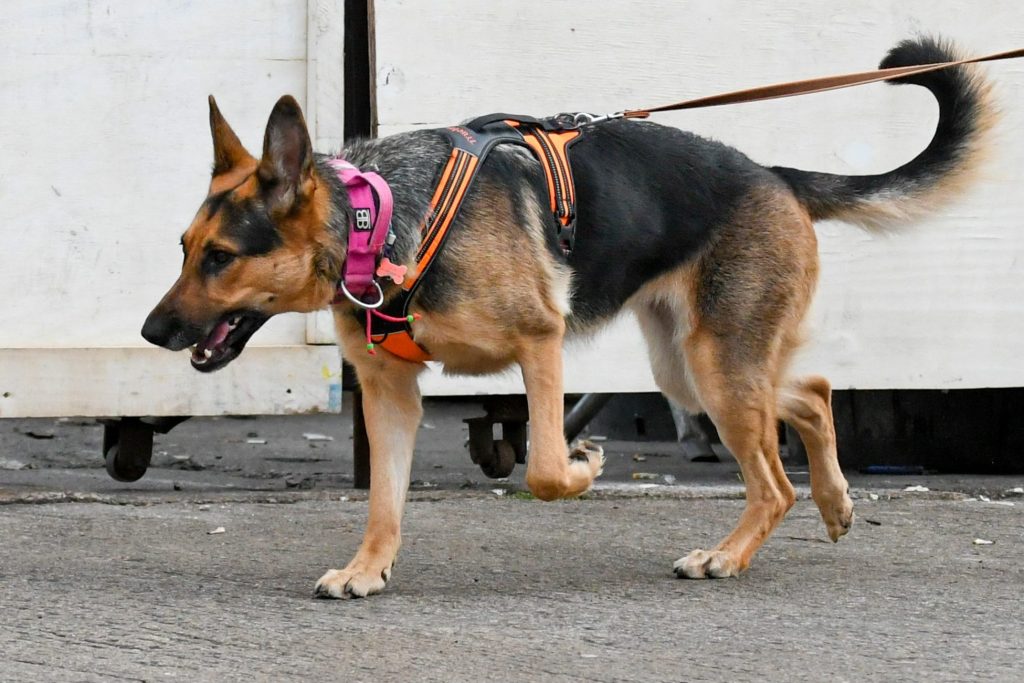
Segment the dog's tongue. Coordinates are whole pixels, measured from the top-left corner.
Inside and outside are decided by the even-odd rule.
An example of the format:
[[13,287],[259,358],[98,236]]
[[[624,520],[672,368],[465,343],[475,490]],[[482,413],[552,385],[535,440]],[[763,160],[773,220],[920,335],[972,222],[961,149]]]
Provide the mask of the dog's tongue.
[[230,331],[230,327],[228,321],[223,321],[218,324],[208,338],[199,344],[198,349],[200,353],[208,349],[214,349],[222,343],[226,338]]

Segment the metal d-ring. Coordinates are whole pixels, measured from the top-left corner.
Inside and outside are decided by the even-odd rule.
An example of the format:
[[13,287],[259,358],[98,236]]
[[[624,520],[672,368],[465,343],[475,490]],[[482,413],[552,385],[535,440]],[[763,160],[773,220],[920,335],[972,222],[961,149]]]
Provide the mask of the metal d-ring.
[[372,283],[374,287],[376,287],[379,297],[377,302],[369,304],[359,299],[349,292],[344,282],[340,282],[340,288],[345,296],[352,302],[363,309],[370,309],[370,310],[379,308],[384,303],[384,295],[380,285],[375,279]]

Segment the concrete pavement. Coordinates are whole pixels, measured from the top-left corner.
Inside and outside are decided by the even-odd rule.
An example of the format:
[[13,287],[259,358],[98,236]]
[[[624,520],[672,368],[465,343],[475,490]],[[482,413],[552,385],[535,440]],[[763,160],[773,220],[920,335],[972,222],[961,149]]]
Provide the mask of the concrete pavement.
[[[737,500],[604,496],[555,504],[475,493],[433,493],[409,504],[402,555],[386,594],[355,602],[311,600],[312,583],[328,565],[342,563],[358,544],[366,509],[359,501],[309,500],[291,504],[175,503],[128,506],[93,504],[10,505],[0,508],[0,622],[0,681],[233,680],[459,681],[502,680],[686,681],[1021,680],[1023,643],[1021,588],[1024,584],[1024,506],[929,498],[858,500],[860,522],[838,546],[826,542],[813,504],[802,500],[741,579],[696,582],[671,578],[671,561],[694,546],[712,544],[740,512]],[[994,544],[973,545],[978,536]]]
[[[504,483],[481,477],[463,449],[459,406],[427,410],[404,529],[405,547],[384,595],[348,602],[312,600],[312,585],[326,568],[342,566],[359,543],[365,518],[365,493],[349,489],[350,455],[345,423],[331,417],[195,421],[158,440],[158,465],[136,485],[112,483],[101,469],[95,425],[48,421],[0,421],[0,512],[0,681],[234,680],[457,681],[552,680],[638,681],[1018,681],[1024,673],[1024,499],[1014,492],[1021,477],[851,477],[858,519],[849,536],[831,545],[798,468],[789,469],[803,497],[741,578],[693,583],[672,578],[671,562],[693,548],[710,546],[729,530],[743,506],[733,464],[688,464],[667,444],[609,444],[609,469],[600,486],[584,500],[545,504],[516,493],[521,471]],[[336,437],[334,442],[307,441],[301,434],[316,431]],[[903,491],[911,483],[929,491]]]

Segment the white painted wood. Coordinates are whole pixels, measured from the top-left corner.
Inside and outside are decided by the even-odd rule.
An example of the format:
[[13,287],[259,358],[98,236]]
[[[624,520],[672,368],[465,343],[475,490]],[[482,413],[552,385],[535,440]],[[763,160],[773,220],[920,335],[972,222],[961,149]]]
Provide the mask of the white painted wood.
[[[344,0],[308,0],[307,35],[307,92],[306,115],[315,150],[324,153],[332,153],[342,149],[344,137]],[[312,344],[334,344],[333,320],[330,312],[326,310],[306,315],[305,342]]]
[[306,343],[311,344],[331,345],[336,343],[336,339],[334,329],[333,317],[330,311],[327,309],[306,315]]
[[[572,341],[567,344],[564,355],[564,392],[569,393],[605,392],[618,393],[657,391],[648,365],[645,345],[636,328],[635,318],[629,313],[614,321],[605,333],[593,339]],[[500,375],[473,377],[445,377],[439,364],[430,363],[430,370],[422,375],[420,381],[421,390],[424,395],[456,395],[519,394],[525,391],[519,368],[515,366]]]
[[217,373],[203,374],[191,369],[186,352],[172,353],[158,348],[0,349],[0,418],[84,415],[93,416],[212,415],[237,414],[282,414],[340,410],[340,359],[335,347],[311,346],[257,346],[246,350],[236,361]]
[[[615,111],[774,82],[871,68],[899,40],[923,31],[949,36],[974,54],[1024,46],[1024,26],[1018,1],[996,0],[981,4],[949,0],[868,0],[843,4],[798,0],[723,0],[716,2],[523,0],[513,3],[448,0],[434,3],[376,0],[377,101],[381,135],[414,128],[447,125],[480,113],[503,111],[542,115],[566,110]],[[955,205],[892,238],[873,237],[845,224],[823,223],[818,230],[823,265],[818,300],[811,319],[812,337],[795,370],[826,373],[838,388],[954,388],[1024,385],[1024,233],[1020,218],[1024,213],[1024,96],[1024,61],[987,65],[1004,110],[1000,143],[984,180]],[[934,102],[922,88],[874,85],[822,95],[659,116],[655,120],[723,140],[763,163],[856,174],[883,172],[908,160],[926,145],[937,121]],[[641,355],[621,353],[639,347],[636,335],[623,326],[593,342],[594,362],[583,363],[575,350],[567,353],[566,386],[654,388]],[[427,379],[427,393],[461,393],[513,386],[494,380]]]
[[340,149],[343,141],[344,89],[344,0],[307,0],[308,5],[307,24],[307,90],[305,115],[315,149],[320,152],[329,153]]
[[179,0],[170,4],[126,0],[4,0],[0,34],[0,386],[0,415],[128,415],[262,413],[334,409],[323,367],[336,376],[338,364],[336,349],[305,347],[306,321],[300,314],[277,317],[257,333],[243,357],[224,371],[207,377],[190,369],[186,357],[147,347],[139,334],[144,317],[177,277],[181,258],[178,240],[205,195],[212,156],[206,98],[211,92],[247,147],[258,155],[268,114],[277,98],[287,92],[308,103],[318,145],[337,146],[341,138],[341,0],[295,0]]
[[[285,0],[261,0],[244,5],[226,0],[175,3],[174,10],[157,11],[154,5],[130,1],[7,0],[0,33],[0,229],[0,292],[6,293],[0,309],[0,347],[74,347],[143,345],[139,330],[147,313],[173,282],[180,267],[179,238],[205,195],[212,155],[205,96],[215,94],[222,109],[249,149],[259,152],[267,116],[275,100],[286,91],[304,99],[306,86],[306,12],[303,4]],[[256,344],[304,343],[305,320],[297,314],[272,321],[253,339]]]

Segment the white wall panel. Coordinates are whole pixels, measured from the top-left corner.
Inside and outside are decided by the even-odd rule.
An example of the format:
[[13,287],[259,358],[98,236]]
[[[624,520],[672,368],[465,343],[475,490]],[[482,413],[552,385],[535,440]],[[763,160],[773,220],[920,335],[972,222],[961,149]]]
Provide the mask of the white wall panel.
[[[975,54],[1024,46],[1024,18],[1019,3],[1006,0],[972,3],[955,0],[867,0],[841,4],[803,0],[613,1],[523,0],[514,2],[376,0],[377,99],[381,134],[449,124],[492,110],[541,115],[570,110],[615,111],[785,80],[872,68],[895,42],[923,31],[948,36]],[[1024,60],[987,65],[1004,110],[999,143],[984,180],[948,209],[893,237],[873,237],[849,226],[825,222],[818,231],[823,264],[819,295],[811,320],[812,336],[797,369],[826,373],[837,387],[947,388],[1024,385],[1024,219]],[[659,116],[655,119],[733,144],[759,162],[850,174],[881,173],[910,159],[929,142],[937,117],[933,99],[921,88],[874,85],[822,95]],[[590,346],[597,358],[617,361],[567,367],[567,386],[632,386],[645,375],[640,362],[620,363],[614,349],[641,348],[626,325]],[[473,381],[429,379],[426,386],[447,393],[480,387]]]
[[[306,96],[306,2],[274,0],[246,3],[244,12],[236,2],[178,2],[155,5],[128,0],[41,2],[17,0],[4,3],[4,26],[0,46],[0,234],[0,291],[17,292],[0,305],[0,347],[47,346],[70,347],[144,345],[138,331],[147,313],[174,280],[180,267],[178,240],[205,195],[212,154],[208,129],[206,95],[213,92],[244,142],[258,153],[267,116],[277,96],[285,92]],[[257,338],[257,343],[303,342],[304,322],[299,315],[274,320]]]
[[[288,92],[309,103],[310,122],[318,143],[337,145],[341,132],[343,26],[340,0],[174,0],[162,3],[127,0],[4,0],[0,14],[0,385],[13,394],[0,404],[0,417],[22,414],[146,414],[260,412],[323,409],[329,405],[321,366],[333,350],[305,348],[305,317],[293,314],[276,318],[254,337],[253,345],[273,348],[258,356],[277,365],[258,377],[235,369],[207,377],[190,370],[186,356],[148,348],[138,332],[147,314],[176,278],[182,260],[178,240],[205,196],[212,158],[206,98],[211,92],[249,150],[259,154],[266,120],[277,97]],[[286,380],[293,392],[285,402],[275,396]],[[253,372],[252,359],[238,361]]]

